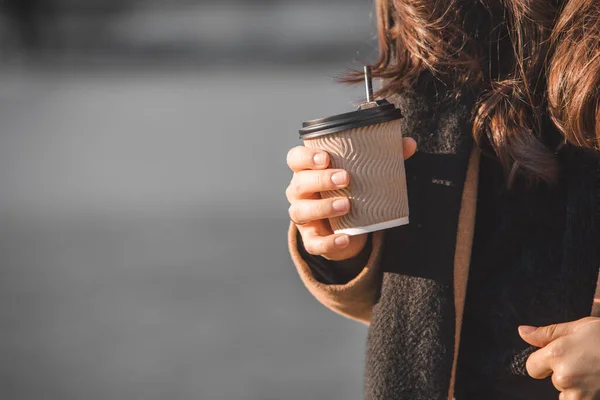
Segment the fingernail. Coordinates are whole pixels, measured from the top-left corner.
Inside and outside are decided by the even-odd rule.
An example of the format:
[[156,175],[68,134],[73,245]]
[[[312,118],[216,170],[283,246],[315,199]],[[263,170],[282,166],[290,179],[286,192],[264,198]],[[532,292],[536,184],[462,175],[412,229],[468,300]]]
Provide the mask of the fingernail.
[[347,180],[347,175],[345,171],[340,171],[342,172],[338,172],[333,175],[332,175],[331,179],[333,183],[339,186],[342,186],[346,184]]
[[537,329],[536,327],[530,326],[520,326],[518,329],[520,334],[524,335],[528,335],[534,333]]
[[348,199],[338,199],[334,201],[332,205],[333,209],[338,212],[343,212],[347,210],[349,205],[349,203]]
[[339,236],[334,239],[335,244],[339,247],[345,247],[349,244],[349,240],[348,236]]
[[315,165],[320,167],[325,165],[326,161],[326,155],[323,153],[317,153],[313,158]]

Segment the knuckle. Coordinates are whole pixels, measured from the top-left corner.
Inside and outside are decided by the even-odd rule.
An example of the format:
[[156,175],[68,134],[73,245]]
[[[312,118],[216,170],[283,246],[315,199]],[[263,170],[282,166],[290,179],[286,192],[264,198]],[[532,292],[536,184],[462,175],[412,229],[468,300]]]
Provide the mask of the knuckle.
[[527,359],[526,364],[526,369],[528,373],[531,377],[535,377],[534,374],[535,369],[534,366],[534,361],[532,357],[531,356]]
[[286,158],[287,163],[290,167],[295,164],[298,157],[298,153],[302,150],[301,149],[302,146],[296,146],[288,151]]
[[320,255],[321,253],[319,247],[318,240],[314,239],[305,242],[305,248],[308,253],[312,255]]
[[300,159],[303,165],[307,166],[312,166],[313,162],[313,152],[308,150],[310,149],[305,147],[301,147],[301,150],[299,151],[300,155]]
[[317,241],[319,242],[318,247],[319,254],[321,254],[322,255],[327,253],[328,251],[328,244],[326,239],[325,238],[321,238]]
[[554,373],[552,376],[552,382],[555,387],[560,390],[569,389],[572,385],[573,379],[572,375],[571,375],[567,373],[562,372],[558,373]]
[[291,218],[295,220],[296,218],[296,208],[293,204],[289,206],[288,210],[288,214],[290,217]]
[[327,216],[329,212],[329,204],[324,201],[316,201],[314,206],[315,210],[314,210],[316,215],[319,218],[323,218]]
[[316,255],[313,247],[310,241],[305,239],[303,239],[304,243],[304,247],[307,252],[308,253],[312,255]]
[[299,178],[297,177],[295,177],[293,181],[291,183],[291,192],[293,196],[297,196],[303,192],[303,184]]
[[290,202],[293,197],[294,193],[293,194],[293,189],[291,183],[286,187],[285,193],[286,197]]
[[314,182],[316,188],[322,189],[323,187],[324,178],[323,173],[319,172],[317,173],[315,173]]
[[562,390],[572,388],[575,381],[575,376],[572,370],[560,362],[559,364],[555,365],[551,380],[555,387]]
[[305,213],[303,209],[302,203],[294,203],[290,208],[288,211],[290,219],[295,223],[298,225],[302,225],[307,223],[308,222]]
[[559,327],[555,324],[556,325],[550,325],[546,327],[546,335],[550,337],[555,337],[558,332]]
[[291,148],[287,153],[286,158],[286,162],[289,167],[291,167],[293,162],[294,154],[294,149],[296,148]]
[[313,250],[315,251],[315,255],[323,255],[327,253],[327,245],[326,240],[322,237],[318,237],[313,240]]
[[551,342],[548,346],[548,353],[551,358],[555,360],[560,359],[565,353],[565,342],[560,339],[558,339],[553,342]]

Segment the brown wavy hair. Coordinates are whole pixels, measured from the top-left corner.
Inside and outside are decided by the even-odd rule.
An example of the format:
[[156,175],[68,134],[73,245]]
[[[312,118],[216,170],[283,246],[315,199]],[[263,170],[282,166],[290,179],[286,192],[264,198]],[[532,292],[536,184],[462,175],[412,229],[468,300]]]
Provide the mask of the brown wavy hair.
[[479,98],[473,117],[473,136],[481,149],[492,149],[506,170],[509,184],[518,176],[539,181],[554,182],[559,174],[554,148],[546,139],[547,121],[556,125],[551,130],[560,132],[564,140],[579,146],[598,148],[600,141],[600,0],[376,0],[379,46],[379,58],[372,66],[374,76],[383,78],[384,84],[379,94],[384,96],[409,91],[424,73],[446,82],[453,82],[457,88],[478,88]]

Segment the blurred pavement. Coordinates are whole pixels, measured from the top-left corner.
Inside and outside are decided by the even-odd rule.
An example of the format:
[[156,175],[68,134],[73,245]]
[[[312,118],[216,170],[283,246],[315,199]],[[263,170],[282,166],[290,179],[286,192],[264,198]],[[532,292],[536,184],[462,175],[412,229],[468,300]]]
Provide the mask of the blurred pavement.
[[0,13],[0,327],[0,400],[163,400],[254,400],[361,399],[366,328],[323,308],[303,287],[287,254],[287,204],[284,192],[291,175],[285,163],[287,150],[300,143],[297,131],[302,121],[350,110],[363,96],[361,85],[350,89],[334,83],[333,77],[374,54],[372,4],[361,0],[309,1],[174,1],[130,0],[124,1],[26,0],[51,8],[32,19],[40,25],[18,25],[17,20]]
[[297,130],[301,121],[347,110],[362,96],[361,88],[343,88],[330,78],[342,69],[341,64],[288,68],[206,68],[199,73],[192,69],[136,68],[86,69],[5,68],[0,74],[0,118],[2,129],[0,140],[0,253],[1,257],[0,306],[0,399],[181,399],[236,400],[348,399],[361,397],[365,328],[330,312],[315,301],[301,285],[288,256],[286,246],[287,216],[284,190],[291,175],[284,162],[287,150],[298,143]]

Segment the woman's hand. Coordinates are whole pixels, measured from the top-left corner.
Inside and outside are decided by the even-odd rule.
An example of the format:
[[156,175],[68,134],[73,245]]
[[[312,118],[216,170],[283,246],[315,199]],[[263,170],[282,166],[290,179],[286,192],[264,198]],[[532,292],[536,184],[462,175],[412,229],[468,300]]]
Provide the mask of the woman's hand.
[[526,326],[519,327],[519,333],[526,342],[541,349],[532,354],[527,361],[527,370],[530,376],[537,379],[542,379],[552,374],[552,383],[561,392],[559,400],[593,400],[600,399],[600,318],[588,317],[577,321],[537,328]]
[[[287,164],[294,173],[293,177],[286,191],[287,198],[290,203],[289,214],[291,219],[297,226],[302,237],[305,248],[310,254],[323,256],[328,259],[337,261],[351,258],[359,254],[366,244],[367,234],[352,236],[343,234],[337,235],[333,233],[329,223],[328,218],[347,214],[350,209],[350,200],[345,197],[326,199],[321,198],[321,192],[344,188],[350,183],[350,177],[347,171],[329,168],[330,158],[328,153],[322,150],[298,146],[289,151],[287,158]],[[403,143],[405,160],[416,152],[416,143],[413,139],[405,138]]]

